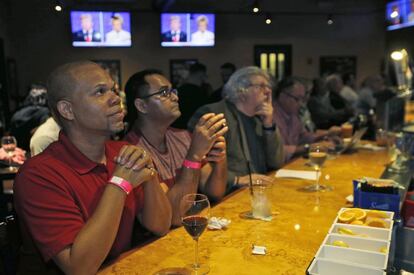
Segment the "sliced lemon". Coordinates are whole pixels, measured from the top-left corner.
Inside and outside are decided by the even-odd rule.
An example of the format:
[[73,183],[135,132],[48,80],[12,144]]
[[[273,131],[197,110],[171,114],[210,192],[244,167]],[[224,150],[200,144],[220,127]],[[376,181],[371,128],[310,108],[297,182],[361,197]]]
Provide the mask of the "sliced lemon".
[[388,214],[382,211],[376,210],[371,210],[367,212],[367,216],[369,217],[382,218],[388,218]]
[[349,245],[345,242],[341,240],[337,240],[333,242],[332,241],[332,245],[342,247],[349,247]]
[[365,224],[365,225],[373,227],[384,228],[388,228],[388,224],[382,219],[378,218],[374,218],[367,220]]
[[379,251],[382,253],[387,253],[387,248],[388,247],[384,246],[382,247],[381,247]]
[[344,223],[348,223],[352,222],[355,218],[355,213],[348,210],[346,210],[339,214],[338,218],[339,222]]
[[356,235],[353,231],[347,228],[341,227],[339,227],[337,231],[338,231],[339,234],[350,235]]
[[361,220],[355,220],[353,221],[349,224],[358,225],[364,225],[364,222]]
[[355,215],[355,219],[357,220],[364,221],[367,215],[366,211],[362,209],[358,208],[354,208],[356,209],[351,209]]

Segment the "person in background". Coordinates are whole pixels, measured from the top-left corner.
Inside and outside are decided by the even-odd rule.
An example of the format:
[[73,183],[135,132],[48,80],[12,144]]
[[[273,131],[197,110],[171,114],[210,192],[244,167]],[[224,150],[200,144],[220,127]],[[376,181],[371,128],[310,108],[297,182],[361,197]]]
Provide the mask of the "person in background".
[[170,18],[170,30],[166,32],[162,33],[162,41],[165,42],[186,42],[187,40],[187,34],[183,31],[181,29],[181,20],[180,16],[176,15],[172,15]]
[[12,115],[10,126],[10,134],[16,137],[17,141],[17,145],[26,151],[30,151],[30,139],[37,127],[47,120],[50,115],[49,107],[48,109],[47,104],[47,90],[44,85],[36,84],[31,85],[29,93],[25,99],[23,105],[24,106]]
[[201,15],[196,18],[197,23],[197,31],[191,34],[191,42],[196,45],[206,45],[204,46],[214,45],[214,41],[215,37],[214,33],[208,30],[208,18],[204,15]]
[[14,182],[14,202],[23,232],[28,232],[46,263],[52,261],[66,274],[95,274],[105,259],[112,259],[130,248],[134,220],[138,219],[143,226],[156,235],[165,235],[171,226],[171,207],[158,181],[158,177],[148,153],[140,147],[109,140],[112,133],[122,130],[124,115],[120,105],[120,99],[114,89],[115,85],[111,78],[98,64],[87,61],[64,64],[53,71],[48,79],[48,93],[49,105],[55,119],[62,128],[58,141],[53,143],[41,153],[30,159],[20,169]]
[[350,111],[346,109],[336,109],[331,105],[329,90],[327,89],[326,82],[325,78],[316,78],[313,82],[313,87],[312,91],[311,96],[307,105],[311,114],[313,121],[318,129],[328,129],[333,126],[340,125],[348,120]]
[[59,136],[59,132],[61,128],[54,118],[50,116],[44,123],[40,125],[34,133],[30,140],[30,154],[32,157],[40,153],[46,149],[49,145],[55,141],[57,141]]
[[220,73],[223,85],[212,93],[210,96],[210,102],[213,103],[222,100],[222,93],[223,87],[227,82],[231,75],[236,71],[236,67],[234,64],[227,62],[220,66]]
[[72,40],[76,42],[80,41],[87,42],[101,42],[102,40],[102,36],[100,32],[94,30],[93,27],[93,22],[92,15],[88,13],[80,15],[81,25],[81,29],[77,31],[72,34]]
[[342,75],[342,80],[343,84],[342,88],[339,93],[348,103],[350,105],[354,107],[356,107],[357,102],[359,98],[358,94],[355,90],[355,78],[354,74],[350,73],[346,73]]
[[200,63],[195,63],[190,66],[189,71],[189,75],[184,84],[178,87],[179,97],[179,107],[181,112],[181,116],[173,123],[173,127],[181,129],[187,129],[187,125],[188,121],[197,109],[202,106],[209,103],[209,96],[207,86],[206,84],[207,80],[207,69],[205,65]]
[[361,88],[359,92],[359,99],[357,103],[357,112],[360,114],[369,115],[371,111],[375,111],[376,106],[377,102],[376,96],[382,92],[385,88],[384,79],[379,75],[373,75],[365,78],[362,83]]
[[330,135],[338,135],[341,130],[338,126],[331,127],[329,131],[318,131],[314,133],[306,130],[299,117],[301,106],[305,104],[306,100],[306,89],[304,84],[300,78],[292,77],[288,77],[279,82],[274,94],[273,107],[273,119],[276,123],[283,139],[285,160],[286,162],[297,156],[303,155],[308,151],[310,144],[321,140]]
[[273,180],[265,174],[282,166],[284,162],[283,149],[283,142],[279,132],[273,119],[272,94],[271,78],[266,72],[257,67],[251,66],[239,69],[232,75],[224,87],[224,99],[219,102],[206,105],[198,109],[189,122],[188,127],[190,131],[194,131],[198,125],[199,121],[205,114],[212,113],[218,114],[223,113],[227,123],[228,131],[225,135],[227,147],[228,176],[227,187],[227,192],[229,192],[235,187],[249,183],[251,174],[253,181],[264,180],[271,182]]
[[348,113],[349,118],[353,115],[355,111],[353,107],[352,108],[352,103],[347,101],[340,93],[343,89],[344,86],[342,80],[339,75],[335,74],[331,74],[333,75],[329,75],[326,79],[327,88],[329,92],[329,96],[330,98],[331,104],[335,109],[340,110],[346,110]]
[[160,71],[154,70],[144,70],[130,77],[126,85],[126,89],[128,108],[133,114],[127,117],[132,120],[128,123],[133,126],[124,139],[130,143],[138,145],[150,153],[161,178],[162,185],[165,189],[173,210],[173,225],[181,225],[180,210],[180,199],[185,194],[201,192],[207,195],[211,200],[216,201],[222,198],[226,190],[227,170],[226,155],[224,135],[227,130],[226,122],[222,114],[206,114],[199,121],[192,135],[186,130],[173,129],[169,126],[180,116],[177,92],[172,86],[169,80],[164,77]]
[[127,31],[123,29],[123,21],[124,23],[123,17],[119,14],[114,14],[111,18],[112,30],[106,34],[106,38],[105,41],[109,43],[116,44],[128,44],[128,46],[131,42],[131,34]]

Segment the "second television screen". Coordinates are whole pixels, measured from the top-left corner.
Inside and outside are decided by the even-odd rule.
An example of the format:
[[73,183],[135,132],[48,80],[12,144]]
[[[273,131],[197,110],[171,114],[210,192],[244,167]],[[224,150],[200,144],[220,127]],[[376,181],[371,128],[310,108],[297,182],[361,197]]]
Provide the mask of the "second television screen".
[[215,14],[189,13],[163,13],[161,16],[161,45],[164,47],[190,47],[207,46],[212,47],[215,43]]

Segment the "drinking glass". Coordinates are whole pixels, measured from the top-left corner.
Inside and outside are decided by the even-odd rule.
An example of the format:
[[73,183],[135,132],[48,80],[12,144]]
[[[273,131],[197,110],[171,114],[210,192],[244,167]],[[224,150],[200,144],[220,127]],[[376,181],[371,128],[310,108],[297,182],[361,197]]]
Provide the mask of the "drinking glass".
[[261,180],[258,180],[252,185],[253,189],[253,193],[251,198],[251,202],[252,210],[251,214],[253,218],[264,219],[268,219],[271,215],[271,202],[268,194],[271,187],[271,185]]
[[14,136],[3,136],[1,140],[1,145],[5,152],[8,154],[9,170],[10,170],[12,171],[16,169],[12,166],[12,158],[17,145],[17,142]]
[[310,146],[309,154],[309,158],[312,165],[317,173],[316,174],[316,184],[308,185],[310,186],[305,187],[306,190],[312,192],[322,191],[326,191],[331,190],[331,187],[323,185],[320,185],[319,181],[320,179],[322,167],[327,158],[328,154],[327,149],[325,146],[317,144]]
[[210,204],[208,199],[206,195],[200,194],[187,194],[181,199],[180,206],[180,212],[183,226],[189,235],[194,239],[195,243],[195,254],[194,263],[189,266],[192,270],[194,274],[207,274],[209,271],[209,266],[205,264],[200,264],[198,257],[198,240],[200,236],[206,228],[208,223],[210,212]]

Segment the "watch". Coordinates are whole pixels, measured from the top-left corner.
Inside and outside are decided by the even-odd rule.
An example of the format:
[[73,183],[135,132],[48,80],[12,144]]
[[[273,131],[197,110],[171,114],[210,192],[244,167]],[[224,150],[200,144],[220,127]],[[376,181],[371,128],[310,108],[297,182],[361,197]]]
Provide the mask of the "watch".
[[265,131],[275,131],[276,129],[276,125],[274,122],[273,125],[271,127],[267,127],[263,126],[262,129]]

